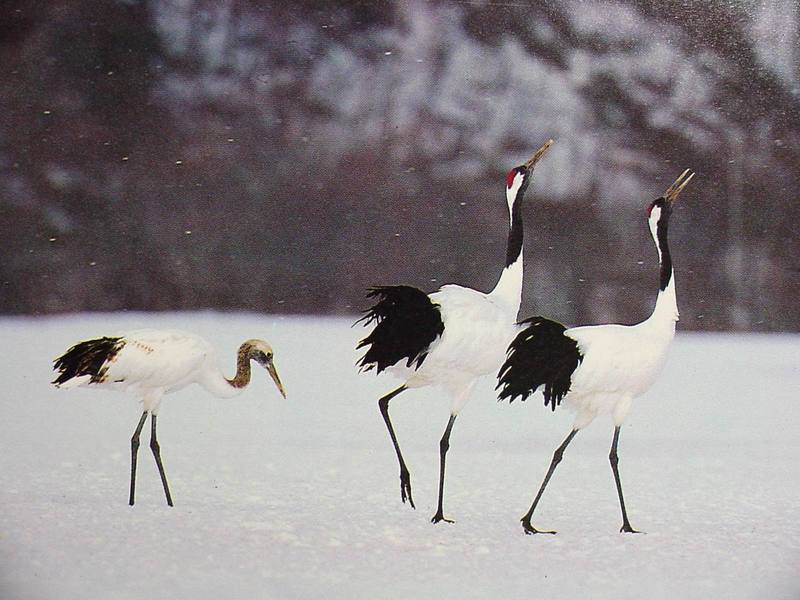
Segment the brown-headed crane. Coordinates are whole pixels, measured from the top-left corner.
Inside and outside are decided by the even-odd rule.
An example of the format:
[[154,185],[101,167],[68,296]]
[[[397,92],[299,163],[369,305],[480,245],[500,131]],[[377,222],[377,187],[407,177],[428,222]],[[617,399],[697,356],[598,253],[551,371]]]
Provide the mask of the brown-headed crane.
[[214,349],[206,340],[194,334],[171,330],[140,329],[120,336],[94,338],[77,343],[54,361],[54,369],[59,373],[52,383],[61,388],[69,388],[81,386],[131,392],[140,398],[144,410],[131,439],[131,466],[129,504],[134,504],[139,436],[149,414],[151,418],[150,447],[156,462],[168,505],[173,506],[172,498],[162,462],[156,430],[157,416],[164,394],[176,391],[195,382],[216,397],[231,398],[241,393],[251,380],[250,360],[255,361],[267,370],[282,396],[286,396],[284,388],[273,362],[274,351],[268,343],[257,339],[250,339],[240,345],[237,355],[237,371],[232,379],[225,377],[217,365]]

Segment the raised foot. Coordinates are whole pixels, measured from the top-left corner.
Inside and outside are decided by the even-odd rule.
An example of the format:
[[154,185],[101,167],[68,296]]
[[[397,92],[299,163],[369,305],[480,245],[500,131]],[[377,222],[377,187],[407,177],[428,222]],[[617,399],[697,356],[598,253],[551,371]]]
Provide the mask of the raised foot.
[[443,521],[449,523],[454,523],[455,521],[451,519],[444,517],[442,512],[440,511],[439,511],[432,517],[431,522],[435,524],[440,522]]
[[541,534],[549,534],[553,535],[557,533],[556,531],[540,531],[533,527],[529,520],[524,518],[520,521],[522,522],[523,529],[526,535]]
[[620,529],[620,533],[645,533],[632,528],[632,526],[628,523],[624,523]]
[[405,470],[400,473],[401,499],[404,504],[408,500],[412,508],[416,508],[412,497],[409,471]]

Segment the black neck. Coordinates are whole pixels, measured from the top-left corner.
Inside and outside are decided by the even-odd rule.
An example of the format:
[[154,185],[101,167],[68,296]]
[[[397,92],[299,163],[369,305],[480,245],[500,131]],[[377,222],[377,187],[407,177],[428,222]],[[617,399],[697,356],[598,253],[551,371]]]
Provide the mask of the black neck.
[[672,263],[668,243],[668,234],[669,210],[666,206],[662,211],[661,217],[657,223],[656,229],[657,237],[657,243],[661,253],[660,272],[660,290],[664,291],[669,284],[672,274]]
[[511,210],[511,223],[508,237],[506,261],[505,266],[509,267],[517,261],[522,253],[524,232],[522,216],[521,201],[528,186],[529,179],[526,179],[519,188]]

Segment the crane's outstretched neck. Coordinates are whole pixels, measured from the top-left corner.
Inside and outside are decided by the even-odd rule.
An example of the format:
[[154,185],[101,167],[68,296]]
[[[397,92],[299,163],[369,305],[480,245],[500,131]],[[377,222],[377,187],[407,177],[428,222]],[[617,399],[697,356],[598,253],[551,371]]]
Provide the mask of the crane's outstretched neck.
[[506,191],[510,219],[505,266],[494,289],[490,292],[490,296],[503,304],[515,312],[514,319],[521,303],[523,275],[523,252],[524,230],[522,215],[522,199],[529,183],[531,173],[511,171],[516,174],[513,179],[509,176],[510,181]]
[[652,203],[649,210],[649,227],[658,251],[660,268],[659,285],[659,292],[653,313],[648,321],[656,323],[666,323],[674,334],[675,324],[679,317],[676,298],[674,275],[668,241],[668,227],[673,203],[695,175],[687,168],[670,186],[663,195]]
[[674,272],[668,242],[668,228],[671,211],[671,205],[662,199],[657,199],[650,209],[649,225],[659,256],[659,291],[654,309],[649,321],[671,325],[674,331],[674,325],[678,320],[679,316],[676,297]]
[[509,171],[506,178],[506,197],[508,206],[510,222],[505,266],[495,287],[489,295],[491,299],[496,301],[511,313],[513,312],[512,319],[516,320],[521,302],[523,275],[523,239],[522,200],[530,182],[536,165],[553,144],[554,140],[550,139],[543,145],[523,164]]

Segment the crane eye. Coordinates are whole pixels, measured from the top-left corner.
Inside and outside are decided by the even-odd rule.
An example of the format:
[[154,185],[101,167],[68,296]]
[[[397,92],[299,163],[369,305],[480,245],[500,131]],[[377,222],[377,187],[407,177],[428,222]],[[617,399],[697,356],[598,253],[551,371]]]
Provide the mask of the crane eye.
[[268,354],[260,350],[256,350],[252,355],[253,358],[260,363],[264,364],[271,360],[272,354],[270,353]]

